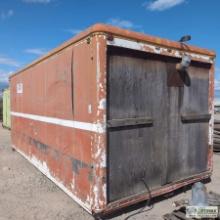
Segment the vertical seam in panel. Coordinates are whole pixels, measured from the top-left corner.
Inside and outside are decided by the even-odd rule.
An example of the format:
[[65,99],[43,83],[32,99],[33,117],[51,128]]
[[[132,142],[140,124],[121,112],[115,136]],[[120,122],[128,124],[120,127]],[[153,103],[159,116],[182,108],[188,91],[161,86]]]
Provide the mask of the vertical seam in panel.
[[74,71],[72,70],[74,70],[73,66],[74,64],[74,60],[73,62],[74,56],[74,49],[72,49],[71,60],[71,100],[72,114],[73,119],[74,117],[74,75],[73,77]]

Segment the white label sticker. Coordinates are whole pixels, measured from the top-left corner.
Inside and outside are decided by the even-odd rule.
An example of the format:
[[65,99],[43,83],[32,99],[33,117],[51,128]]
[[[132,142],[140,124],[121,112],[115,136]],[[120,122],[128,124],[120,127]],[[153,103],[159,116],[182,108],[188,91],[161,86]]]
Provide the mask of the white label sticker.
[[23,92],[23,83],[17,83],[16,88],[17,94],[22,94]]
[[186,218],[216,218],[218,217],[218,207],[216,206],[207,206],[203,207],[197,206],[187,206],[186,209]]

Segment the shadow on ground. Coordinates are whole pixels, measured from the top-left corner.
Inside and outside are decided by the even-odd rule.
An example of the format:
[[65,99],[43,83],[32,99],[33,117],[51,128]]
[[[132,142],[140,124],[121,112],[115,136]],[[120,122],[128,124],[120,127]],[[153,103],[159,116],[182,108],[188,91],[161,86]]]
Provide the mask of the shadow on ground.
[[[130,219],[135,216],[142,213],[147,212],[153,209],[155,204],[156,204],[163,201],[173,197],[187,192],[191,190],[193,184],[191,184],[178,189],[176,191],[153,198],[149,201],[149,200],[142,202],[139,203],[128,207],[115,212],[109,215],[103,216],[101,217],[97,216],[96,220],[109,220],[116,217],[120,216],[124,214],[133,213],[129,215],[123,220],[127,220]],[[205,184],[207,184],[211,182],[211,178],[208,178],[202,181]],[[137,212],[134,212],[135,211]]]

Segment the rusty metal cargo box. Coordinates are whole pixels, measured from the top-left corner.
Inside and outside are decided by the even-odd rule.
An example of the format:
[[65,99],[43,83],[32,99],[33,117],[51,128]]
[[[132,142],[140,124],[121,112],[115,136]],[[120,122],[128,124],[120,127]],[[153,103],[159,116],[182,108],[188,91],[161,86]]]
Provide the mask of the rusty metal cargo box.
[[[149,195],[146,185],[150,187],[150,194],[154,197],[174,190],[185,185],[207,178],[211,175],[212,169],[213,96],[214,92],[214,64],[215,52],[121,29],[114,27],[98,24],[90,28],[15,74],[10,79],[11,93],[12,137],[13,147],[46,175],[78,203],[92,214],[99,213],[107,213],[147,199]],[[183,60],[184,55],[192,60],[186,72],[179,71],[177,67]]]

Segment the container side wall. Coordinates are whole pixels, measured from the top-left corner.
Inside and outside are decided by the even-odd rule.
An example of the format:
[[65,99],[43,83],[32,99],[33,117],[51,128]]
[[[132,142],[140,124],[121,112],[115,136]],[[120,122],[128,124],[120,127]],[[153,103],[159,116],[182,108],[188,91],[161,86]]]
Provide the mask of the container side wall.
[[[101,175],[100,166],[95,164],[100,161],[100,157],[94,152],[97,147],[92,145],[102,146],[100,148],[103,157],[103,140],[105,130],[103,125],[105,108],[99,107],[100,101],[104,97],[101,92],[97,92],[97,63],[97,41],[94,36],[89,44],[86,39],[74,45],[69,47],[57,54],[30,68],[11,78],[12,130],[12,142],[15,148],[66,192],[76,201],[88,211],[92,213],[92,209],[104,204],[103,193],[101,190],[100,179],[97,175]],[[102,42],[99,51],[99,56],[103,55],[100,51],[104,47]],[[96,206],[94,206],[95,200],[97,200]],[[101,203],[98,201],[101,196]],[[101,84],[101,78],[98,79]]]

